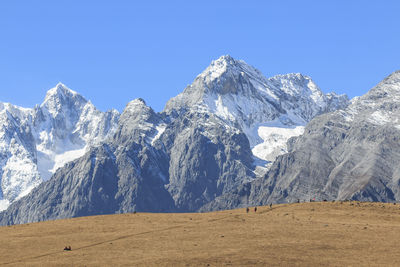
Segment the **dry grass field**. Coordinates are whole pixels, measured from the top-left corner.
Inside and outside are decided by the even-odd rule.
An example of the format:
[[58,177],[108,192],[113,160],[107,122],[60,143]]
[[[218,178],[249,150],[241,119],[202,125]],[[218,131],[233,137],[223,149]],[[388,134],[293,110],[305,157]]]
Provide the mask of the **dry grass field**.
[[[278,205],[271,207],[259,207],[256,213],[252,208],[248,214],[244,209],[209,213],[183,214],[156,214],[144,213],[86,217],[4,227],[0,227],[0,266],[400,266],[400,205],[375,203],[345,202],[341,203],[315,202],[309,203]],[[63,247],[71,245],[72,251],[64,251]]]

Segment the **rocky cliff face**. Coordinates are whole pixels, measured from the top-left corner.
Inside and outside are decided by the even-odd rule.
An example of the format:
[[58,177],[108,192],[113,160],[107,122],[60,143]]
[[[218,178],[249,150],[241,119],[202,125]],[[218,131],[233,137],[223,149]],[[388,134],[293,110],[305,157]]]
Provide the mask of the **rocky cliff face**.
[[[279,75],[268,79],[263,76],[261,72],[242,61],[236,60],[229,56],[223,56],[214,62],[203,72],[182,93],[167,102],[164,113],[172,118],[173,131],[166,131],[165,137],[179,135],[169,152],[171,156],[168,189],[173,196],[176,205],[184,210],[194,211],[214,199],[214,198],[262,175],[276,156],[286,152],[286,142],[290,137],[300,135],[306,123],[317,115],[348,106],[347,96],[338,96],[333,93],[324,95],[315,83],[308,77],[298,74]],[[193,198],[194,193],[198,196]]]
[[94,146],[83,156],[60,168],[50,180],[38,186],[27,196],[12,204],[9,209],[0,215],[0,223],[6,224],[98,214],[135,211],[196,211],[217,199],[258,180],[268,169],[268,163],[287,150],[286,142],[290,137],[300,135],[303,131],[305,124],[315,116],[347,106],[348,97],[332,94],[324,95],[310,78],[299,74],[282,75],[267,79],[257,70],[243,62],[224,56],[214,62],[182,93],[168,102],[164,112],[156,113],[140,99],[132,101],[127,105],[111,135],[104,142]]
[[265,171],[279,154],[287,153],[286,142],[290,137],[300,135],[303,131],[306,124],[314,117],[320,114],[346,107],[349,103],[347,95],[337,95],[333,93],[324,95],[319,88],[309,77],[299,74],[278,75],[268,79],[264,77],[260,71],[240,60],[236,60],[229,56],[223,56],[217,60],[213,61],[210,66],[195,79],[182,93],[168,101],[165,110],[166,114],[183,114],[187,111],[212,114],[220,119],[226,124],[244,133],[250,142],[250,146],[255,157],[255,164]]
[[194,211],[223,193],[235,188],[245,181],[252,180],[255,176],[253,172],[253,160],[248,140],[245,135],[236,129],[228,126],[217,117],[212,114],[193,112],[187,112],[178,119],[174,120],[166,130],[161,139],[166,149],[169,159],[169,178],[166,187],[174,199],[176,207],[180,211]]
[[100,214],[104,214],[140,211],[164,212],[172,210],[174,206],[172,198],[164,186],[168,171],[166,167],[168,162],[166,154],[158,151],[151,146],[152,139],[148,136],[154,136],[157,124],[162,122],[160,117],[150,108],[145,105],[144,101],[139,99],[129,103],[122,114],[116,131],[107,144],[103,144],[93,147],[82,157],[73,161],[56,171],[55,175],[48,181],[43,183],[37,187],[28,195],[10,206],[4,213],[2,223],[16,224],[31,221],[37,221]]
[[365,95],[354,100],[347,108],[316,117],[306,126],[304,134],[291,140],[289,144],[289,153],[278,157],[265,177],[259,179],[225,195],[208,204],[205,210],[260,204],[290,202],[313,199],[320,200],[337,200],[352,199],[364,201],[381,201],[388,202],[400,200],[399,188],[400,170],[398,163],[400,156],[400,72],[395,72],[385,79]]

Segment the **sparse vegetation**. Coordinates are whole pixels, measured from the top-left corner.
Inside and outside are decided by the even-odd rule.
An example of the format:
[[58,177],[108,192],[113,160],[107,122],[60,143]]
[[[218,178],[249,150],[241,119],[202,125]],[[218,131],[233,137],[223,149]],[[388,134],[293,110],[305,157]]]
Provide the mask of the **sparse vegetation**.
[[[398,265],[400,257],[398,242],[400,238],[400,210],[399,205],[376,203],[342,202],[314,202],[258,207],[257,212],[248,213],[243,209],[210,213],[186,214],[156,214],[142,213],[87,217],[11,226],[0,227],[0,266],[63,266],[133,266],[263,266],[267,265],[278,266],[286,265],[313,266],[345,266]],[[66,246],[71,246],[71,251],[63,250]]]

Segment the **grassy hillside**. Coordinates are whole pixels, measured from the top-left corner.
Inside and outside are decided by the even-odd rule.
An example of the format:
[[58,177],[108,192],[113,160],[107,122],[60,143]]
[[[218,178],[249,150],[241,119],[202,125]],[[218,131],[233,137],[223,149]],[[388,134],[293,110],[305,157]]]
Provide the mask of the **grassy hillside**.
[[[244,209],[211,213],[193,214],[154,214],[144,213],[86,217],[4,227],[0,227],[0,266],[136,266],[280,266],[284,265],[315,266],[349,266],[400,265],[400,205],[376,203],[342,202],[329,203],[325,202],[278,205],[271,207],[259,207],[256,213],[252,208],[248,214]],[[72,246],[72,251],[63,251],[64,246]]]

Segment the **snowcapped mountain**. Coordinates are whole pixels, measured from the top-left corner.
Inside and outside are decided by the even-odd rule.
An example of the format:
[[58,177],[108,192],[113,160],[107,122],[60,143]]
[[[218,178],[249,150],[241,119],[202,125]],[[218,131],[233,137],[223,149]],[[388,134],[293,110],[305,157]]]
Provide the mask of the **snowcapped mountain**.
[[361,120],[365,120],[372,124],[380,126],[391,125],[400,129],[400,116],[397,103],[400,103],[400,71],[396,71],[390,75],[364,95],[353,99],[351,105],[346,109],[337,113],[342,115],[346,122],[351,122]]
[[[305,124],[317,115],[348,106],[347,96],[338,96],[334,94],[323,94],[309,77],[298,74],[280,75],[267,79],[259,71],[242,61],[224,56],[215,61],[202,73],[182,93],[168,101],[163,112],[155,113],[141,98],[129,102],[120,116],[115,112],[103,113],[96,111],[92,105],[77,94],[61,85],[49,91],[43,104],[35,108],[27,121],[27,132],[34,144],[31,159],[36,165],[38,176],[49,174],[70,159],[78,157],[55,172],[51,179],[42,183],[26,196],[12,203],[8,209],[0,214],[0,224],[11,224],[80,216],[138,211],[161,212],[191,212],[199,210],[219,197],[234,191],[262,176],[275,158],[286,151],[288,138],[302,134]],[[225,206],[237,206],[241,200],[235,199]],[[31,151],[27,145],[27,154]]]
[[30,192],[32,188],[49,179],[54,172],[68,162],[82,156],[88,148],[101,142],[115,131],[119,115],[116,110],[105,112],[98,111],[91,102],[86,100],[82,96],[60,83],[47,92],[44,102],[32,109],[19,107],[6,103],[0,103],[0,120],[2,127],[0,131],[0,176],[1,180],[0,201],[0,210],[5,208],[12,202]]
[[0,210],[5,209],[13,201],[19,197],[28,193],[34,187],[41,183],[40,175],[37,169],[37,156],[34,138],[33,137],[31,123],[31,110],[22,108],[6,103],[0,103],[0,122],[2,127],[0,129],[0,172],[1,181],[0,200]]
[[41,105],[34,108],[33,113],[32,122],[38,155],[37,160],[38,168],[42,178],[45,180],[49,179],[54,172],[68,162],[83,155],[88,147],[99,143],[115,131],[119,116],[119,112],[115,110],[104,112],[97,110],[91,102],[87,100],[77,93],[60,83],[54,88],[48,91],[44,101]]
[[252,148],[253,153],[256,158],[255,163],[264,169],[279,155],[286,152],[286,142],[290,137],[297,136],[303,133],[304,127],[311,119],[320,114],[345,107],[350,103],[346,95],[338,95],[334,93],[324,94],[314,82],[308,77],[298,73],[294,74],[278,75],[268,79],[264,77],[260,71],[240,60],[236,60],[229,56],[223,56],[216,60],[204,71],[182,93],[168,101],[165,110],[168,114],[175,110],[185,110],[190,109],[199,112],[206,112],[214,114],[223,120],[229,125],[237,128],[246,134]]
[[390,75],[364,95],[353,99],[348,107],[316,117],[307,124],[304,134],[291,140],[288,153],[282,155],[277,158],[266,175],[218,198],[207,206],[205,210],[222,209],[251,205],[263,205],[269,203],[284,203],[315,198],[319,200],[344,200],[348,199],[366,201],[398,202],[400,198],[400,171],[399,167],[400,151],[400,70]]

